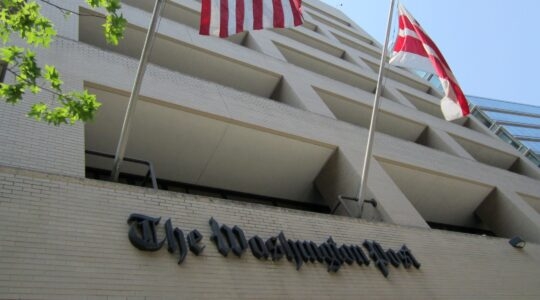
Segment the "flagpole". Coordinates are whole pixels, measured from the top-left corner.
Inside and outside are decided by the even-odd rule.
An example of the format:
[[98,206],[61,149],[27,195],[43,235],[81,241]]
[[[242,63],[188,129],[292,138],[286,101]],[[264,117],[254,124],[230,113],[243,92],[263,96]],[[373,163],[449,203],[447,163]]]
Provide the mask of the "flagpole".
[[142,82],[153,43],[156,29],[160,15],[165,3],[165,0],[156,0],[150,25],[142,51],[136,76],[128,104],[116,151],[111,177],[113,181],[118,181],[120,165],[124,158],[127,143],[131,125],[132,118],[134,114]]
[[372,150],[374,135],[378,113],[380,102],[380,97],[382,92],[383,86],[382,82],[384,74],[389,39],[393,14],[394,4],[395,0],[391,0],[388,18],[386,34],[385,40],[381,57],[377,84],[370,125],[368,135],[368,137],[363,166],[360,185],[358,194],[359,204],[363,203],[366,187],[371,157],[372,157]]

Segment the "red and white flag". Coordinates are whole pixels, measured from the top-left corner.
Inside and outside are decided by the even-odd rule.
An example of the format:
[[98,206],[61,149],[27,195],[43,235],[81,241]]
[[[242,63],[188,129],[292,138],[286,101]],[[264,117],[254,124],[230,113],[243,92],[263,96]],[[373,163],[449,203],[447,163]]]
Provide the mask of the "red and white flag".
[[301,0],[202,0],[202,5],[200,23],[200,34],[218,36],[223,38],[248,30],[256,30],[266,28],[283,28],[301,25],[303,22],[301,11]]
[[442,54],[430,37],[425,32],[420,25],[401,4],[399,7],[399,33],[394,48],[394,52],[389,64],[421,70],[429,73],[436,74],[440,79],[445,95],[441,101],[441,110],[446,120],[454,120],[465,116],[469,114],[469,107],[465,96],[451,70]]

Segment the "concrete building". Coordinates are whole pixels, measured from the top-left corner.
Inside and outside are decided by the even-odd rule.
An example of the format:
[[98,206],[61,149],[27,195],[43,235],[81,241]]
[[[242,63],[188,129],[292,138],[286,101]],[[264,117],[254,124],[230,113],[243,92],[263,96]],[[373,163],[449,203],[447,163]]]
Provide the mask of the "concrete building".
[[[127,162],[123,164],[121,183],[105,181],[113,160],[86,152],[114,153],[154,1],[122,0],[123,14],[130,21],[124,39],[117,48],[104,44],[100,18],[95,18],[83,0],[51,1],[82,14],[66,18],[56,9],[43,3],[46,14],[55,21],[59,35],[49,49],[37,51],[40,60],[57,66],[67,87],[90,90],[103,104],[93,123],[51,127],[24,117],[32,102],[43,100],[29,94],[18,106],[0,104],[0,299],[150,299],[209,298],[252,299],[341,299],[345,298],[472,299],[537,299],[540,295],[540,169],[472,117],[455,122],[444,122],[439,109],[440,95],[428,82],[403,69],[388,67],[368,184],[368,202],[339,201],[339,196],[355,197],[358,190],[377,75],[381,45],[338,10],[315,0],[304,1],[304,26],[295,29],[248,32],[226,39],[198,36],[199,1],[168,0],[147,69],[127,149],[126,157],[152,162],[160,190],[132,185],[142,184],[148,167]],[[333,248],[330,238],[337,244],[358,245],[369,257],[370,265],[346,264],[346,254],[323,254],[322,262],[306,259],[298,271],[298,248],[291,259],[257,259],[253,250],[236,245],[245,251],[241,257],[220,254],[216,246],[220,236],[232,231],[237,242],[241,241],[236,224],[250,241],[256,235],[269,242],[273,255],[286,249],[286,243],[278,245],[280,231],[293,241],[310,241]],[[198,256],[188,252],[182,264],[176,264],[178,254],[163,249],[151,253],[137,249],[133,241],[150,232],[156,222],[126,222],[132,213],[164,218],[155,228],[160,241],[165,237],[163,222],[182,229],[190,246],[197,246],[197,229],[206,248]],[[508,238],[518,235],[529,243],[521,250],[508,245]],[[422,266],[406,268],[412,261],[401,248],[404,243]],[[210,218],[230,227],[219,229],[213,243]],[[127,238],[131,228],[145,227],[150,230]],[[370,251],[371,240],[377,241],[385,252]],[[145,244],[156,243],[146,235]],[[385,267],[389,272],[387,278],[381,274]]]
[[477,117],[480,121],[500,138],[518,150],[535,164],[540,167],[540,107],[536,106],[497,100],[474,96],[467,96],[472,105],[472,114]]

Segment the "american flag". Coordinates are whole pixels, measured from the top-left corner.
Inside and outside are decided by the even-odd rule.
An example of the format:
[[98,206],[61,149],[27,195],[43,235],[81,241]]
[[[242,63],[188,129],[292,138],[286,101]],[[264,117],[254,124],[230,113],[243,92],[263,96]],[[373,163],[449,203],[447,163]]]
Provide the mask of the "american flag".
[[301,0],[202,0],[200,26],[200,34],[218,36],[223,38],[238,33],[249,30],[256,30],[266,28],[283,28],[301,25],[303,22],[301,11]]

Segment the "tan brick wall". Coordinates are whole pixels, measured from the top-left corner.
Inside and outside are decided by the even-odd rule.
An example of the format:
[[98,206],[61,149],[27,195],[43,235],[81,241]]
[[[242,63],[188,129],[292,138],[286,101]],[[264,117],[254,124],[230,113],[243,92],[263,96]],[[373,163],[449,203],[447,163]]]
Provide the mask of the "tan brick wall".
[[[0,299],[189,299],[212,298],[235,299],[342,299],[346,298],[389,299],[536,299],[540,296],[539,277],[540,245],[530,243],[522,250],[514,249],[503,239],[367,222],[363,220],[284,209],[133,187],[110,183],[0,167]],[[398,249],[405,242],[423,266],[419,270],[390,267],[390,276],[386,278],[372,265],[365,267],[344,265],[337,274],[328,273],[324,264],[305,264],[299,272],[295,270],[294,264],[284,259],[276,263],[256,260],[249,251],[240,258],[234,256],[222,257],[211,242],[208,221],[213,216],[222,224],[241,226],[248,238],[256,234],[265,239],[283,230],[288,238],[322,242],[331,235],[337,243],[360,244],[365,239],[378,240],[384,248]],[[182,265],[176,265],[176,257],[163,249],[154,253],[141,252],[132,246],[126,237],[129,227],[126,223],[128,215],[135,212],[172,219],[173,224],[186,231],[196,228],[203,234],[206,248],[201,256],[197,257],[190,253]]]
[[23,101],[15,105],[7,104],[0,100],[0,165],[18,167],[52,173],[84,177],[84,128],[82,124],[70,126],[66,125],[59,127],[36,121],[26,116],[32,104],[40,101],[49,102],[46,94],[41,97],[31,95],[25,97]]
[[[36,96],[27,92],[20,103],[13,105],[0,101],[0,165],[12,166],[51,173],[75,176],[84,176],[84,126],[80,124],[56,127],[26,117],[32,104],[39,102],[54,104],[51,93],[43,92]],[[42,13],[50,18],[58,31],[58,35],[71,40],[78,39],[78,19],[72,16],[67,19],[60,10],[49,5],[42,5]],[[38,49],[34,49],[37,55],[40,66],[46,64],[61,65],[55,62],[65,61],[69,55]],[[83,89],[83,82],[80,76],[68,74],[61,67],[64,91],[79,90]],[[75,1],[62,1],[54,0],[53,3],[60,4],[66,9],[75,11],[79,8]],[[27,46],[14,36],[12,42],[20,46]],[[68,69],[77,69],[77,64],[70,61]],[[6,76],[5,82],[13,82],[13,76]]]

